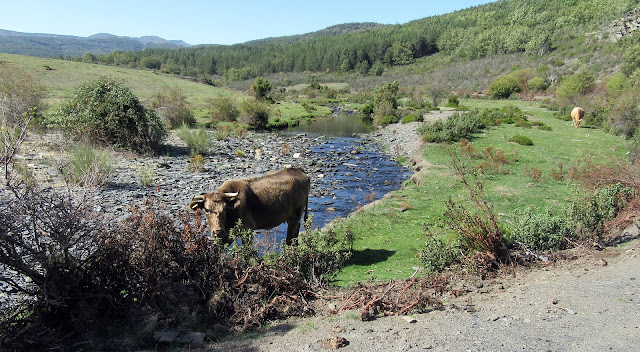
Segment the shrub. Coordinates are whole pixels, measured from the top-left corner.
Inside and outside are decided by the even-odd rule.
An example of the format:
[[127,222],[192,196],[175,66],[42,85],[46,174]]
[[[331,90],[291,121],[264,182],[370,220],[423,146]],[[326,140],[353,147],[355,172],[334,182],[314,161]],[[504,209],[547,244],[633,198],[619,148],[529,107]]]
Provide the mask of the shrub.
[[511,231],[511,240],[526,249],[544,251],[565,249],[577,242],[595,241],[601,242],[605,231],[605,222],[614,219],[634,195],[633,189],[619,183],[598,189],[592,194],[572,202],[568,208],[559,213],[554,213],[548,209],[543,214],[534,214],[530,208],[516,211]]
[[150,151],[158,147],[166,135],[166,131],[157,115],[151,110],[146,109],[129,89],[112,79],[104,77],[80,86],[73,98],[63,104],[58,112],[54,122],[74,138],[94,144],[117,147],[142,152]]
[[445,105],[446,107],[450,107],[455,108],[459,106],[459,100],[457,96],[455,95],[450,95],[447,100],[447,102]]
[[509,98],[512,94],[517,93],[521,91],[521,87],[518,81],[514,78],[506,75],[502,75],[497,77],[488,87],[488,94],[492,97],[496,99],[504,99]]
[[524,146],[532,146],[533,144],[533,140],[530,138],[526,136],[520,135],[515,135],[508,139],[509,142],[513,142]]
[[270,108],[268,104],[257,100],[245,99],[241,105],[241,107],[243,114],[240,118],[240,122],[244,123],[253,129],[264,129],[267,125],[270,113]]
[[322,284],[326,284],[332,275],[336,274],[338,270],[342,268],[347,260],[351,257],[352,238],[348,233],[344,239],[340,237],[332,230],[324,231],[311,230],[313,218],[311,215],[304,223],[304,231],[301,231],[292,246],[283,246],[279,260],[285,263],[299,273],[308,282],[315,285]]
[[45,108],[44,100],[45,94],[45,89],[36,82],[31,74],[14,69],[7,65],[2,65],[0,71],[0,116],[2,116],[2,123],[8,126],[14,126],[22,121],[24,114],[29,114],[32,119],[39,119],[41,114]]
[[210,115],[213,121],[227,121],[231,122],[237,120],[240,114],[240,111],[234,98],[229,95],[221,95],[216,97],[209,100],[210,111]]
[[390,124],[397,123],[399,119],[398,118],[397,116],[391,115],[385,115],[385,116],[378,118],[374,119],[374,123],[377,125],[381,126],[385,126]]
[[428,229],[424,229],[426,230],[425,238],[426,237],[425,247],[421,250],[420,257],[421,261],[429,273],[435,273],[442,272],[460,259],[460,252],[456,245],[446,242],[439,237],[437,237],[429,233]]
[[561,216],[555,215],[549,210],[542,214],[534,214],[530,208],[523,211],[516,211],[511,229],[511,236],[510,240],[529,250],[539,251],[558,250],[566,248],[568,245],[567,239],[572,238],[572,234],[565,218]]
[[271,82],[266,79],[262,79],[261,77],[256,77],[255,81],[250,88],[250,91],[254,96],[256,100],[268,102],[274,102],[270,95],[272,88]]
[[561,81],[556,88],[556,95],[560,100],[569,104],[574,104],[579,97],[585,95],[591,88],[595,80],[594,76],[590,73],[585,71],[581,71],[575,73]]
[[473,134],[486,127],[486,126],[481,120],[476,112],[470,113],[455,113],[446,120],[444,121],[440,120],[426,123],[422,126],[418,130],[425,142],[434,143],[448,142],[457,141],[463,138],[468,138]]
[[198,128],[195,132],[190,129],[187,125],[182,125],[176,132],[177,136],[185,143],[190,150],[190,153],[192,156],[205,153],[209,150],[211,143],[211,138],[208,132],[202,127]]
[[74,148],[72,153],[71,160],[65,165],[59,168],[64,179],[68,183],[86,186],[98,187],[105,183],[113,170],[112,157],[108,150],[96,150],[90,145],[85,143],[81,143]]
[[377,119],[378,120],[382,119],[386,116],[390,115],[395,116],[397,112],[396,108],[393,107],[392,103],[387,101],[376,105],[373,112],[374,117],[373,119],[375,124]]
[[406,123],[415,122],[422,122],[423,120],[422,114],[418,113],[414,114],[410,114],[401,119],[401,123],[406,124]]
[[195,123],[195,118],[190,108],[185,95],[176,87],[166,89],[166,94],[158,94],[152,103],[152,107],[157,113],[159,117],[165,121],[169,128],[175,128],[183,125],[184,124],[191,125]]
[[[449,148],[448,152],[452,169],[468,193],[470,201],[468,206],[461,202],[457,202],[450,198],[446,201],[446,209],[444,213],[445,223],[459,235],[461,243],[461,248],[469,256],[475,259],[477,264],[485,266],[494,266],[492,261],[499,260],[503,245],[502,241],[503,229],[499,226],[496,214],[491,204],[486,198],[482,182],[478,178],[478,174],[469,161],[462,153],[457,153],[454,148]],[[480,253],[479,257],[474,255]]]
[[540,92],[544,91],[548,88],[548,84],[545,79],[544,79],[540,77],[534,77],[527,81],[527,86],[531,91],[536,92]]

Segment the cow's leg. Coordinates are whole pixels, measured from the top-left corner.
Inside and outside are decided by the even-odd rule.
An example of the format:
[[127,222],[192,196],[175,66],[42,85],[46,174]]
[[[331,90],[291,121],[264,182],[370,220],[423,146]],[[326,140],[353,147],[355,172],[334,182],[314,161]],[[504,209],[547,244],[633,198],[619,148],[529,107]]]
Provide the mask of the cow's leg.
[[291,217],[287,221],[288,226],[287,227],[287,234],[286,241],[287,245],[291,245],[293,239],[297,237],[299,233],[300,225],[300,220],[303,214],[304,209],[296,209]]

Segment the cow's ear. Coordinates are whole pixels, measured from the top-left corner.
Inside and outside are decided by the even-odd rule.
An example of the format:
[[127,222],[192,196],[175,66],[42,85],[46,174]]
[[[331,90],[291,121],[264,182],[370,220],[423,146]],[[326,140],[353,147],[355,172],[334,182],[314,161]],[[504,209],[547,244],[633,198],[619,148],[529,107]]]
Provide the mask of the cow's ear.
[[204,208],[204,197],[201,195],[200,195],[192,198],[192,202],[191,200],[189,207],[194,210]]

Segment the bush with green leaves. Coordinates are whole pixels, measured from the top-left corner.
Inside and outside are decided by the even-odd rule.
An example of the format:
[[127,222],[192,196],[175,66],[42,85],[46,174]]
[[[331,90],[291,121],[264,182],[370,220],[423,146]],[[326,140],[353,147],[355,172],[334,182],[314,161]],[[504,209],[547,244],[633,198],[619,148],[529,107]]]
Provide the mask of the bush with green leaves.
[[421,122],[423,121],[423,117],[421,112],[416,112],[418,113],[410,114],[402,118],[401,123],[404,124],[412,122]]
[[166,135],[166,131],[160,119],[154,111],[144,107],[137,97],[127,88],[120,83],[111,78],[103,77],[80,86],[73,97],[62,105],[54,119],[54,123],[74,138],[96,145],[111,146],[141,152],[148,152],[158,148]]
[[440,237],[436,237],[427,231],[425,244],[420,254],[420,258],[428,273],[435,273],[442,272],[453,264],[460,260],[461,253],[456,245],[445,241]]
[[547,81],[543,78],[539,77],[533,77],[527,81],[527,86],[530,91],[535,92],[541,92],[545,91],[548,87],[549,85]]
[[256,100],[268,102],[273,102],[271,95],[272,86],[271,82],[266,79],[262,79],[261,77],[256,77],[255,81],[250,88],[250,91],[254,96]]
[[190,151],[190,154],[193,156],[201,154],[205,154],[209,149],[211,145],[211,137],[204,127],[200,127],[194,131],[186,125],[182,125],[176,132],[177,136],[186,144]]
[[268,104],[264,102],[256,100],[247,99],[242,102],[241,106],[242,114],[239,119],[240,122],[244,123],[253,129],[263,129],[268,125],[269,116],[271,112],[270,108]]
[[153,108],[163,121],[164,120],[169,128],[174,128],[179,127],[184,124],[192,125],[196,121],[187,101],[187,97],[178,88],[175,87],[166,89],[166,92],[158,94],[152,103]]
[[210,116],[214,122],[223,121],[233,122],[237,120],[240,114],[240,109],[239,109],[235,100],[232,96],[228,95],[220,95],[209,100]]
[[486,127],[486,126],[477,112],[461,113],[456,112],[446,120],[440,120],[433,122],[426,123],[422,126],[418,130],[425,142],[434,143],[450,142],[457,141],[463,138],[468,138],[473,134]]
[[565,216],[558,215],[549,210],[541,214],[536,214],[529,208],[523,210],[519,210],[515,212],[511,233],[510,240],[525,249],[537,251],[543,251],[558,250],[567,248],[569,243],[567,240],[573,238],[573,234]]
[[397,116],[393,115],[384,115],[386,116],[378,117],[374,118],[374,123],[379,126],[386,126],[390,124],[397,123],[399,120]]
[[595,81],[595,76],[591,73],[583,70],[575,73],[561,80],[556,89],[556,97],[562,102],[569,104],[575,104],[579,98],[585,95],[592,87]]
[[520,92],[522,88],[519,83],[514,77],[507,75],[498,76],[498,77],[492,81],[488,88],[488,94],[492,97],[496,99],[504,99],[509,98],[512,94]]
[[517,144],[525,146],[531,146],[534,144],[532,139],[526,136],[520,135],[515,135],[511,137],[510,137],[508,141],[511,142],[517,143]]
[[571,247],[576,242],[596,241],[601,242],[605,232],[605,222],[614,219],[634,195],[633,189],[618,183],[598,189],[592,194],[572,202],[568,208],[556,213],[548,209],[543,213],[537,214],[530,208],[516,211],[514,219],[510,228],[511,232],[510,240],[526,249],[537,251],[546,251],[559,250]]
[[344,238],[338,235],[333,231],[320,231],[311,229],[313,216],[310,216],[304,223],[304,231],[300,232],[298,237],[294,240],[294,244],[290,246],[283,246],[279,259],[285,262],[289,266],[293,268],[299,273],[309,282],[313,284],[326,284],[331,277],[341,269],[352,254],[351,250],[353,238],[348,233]]

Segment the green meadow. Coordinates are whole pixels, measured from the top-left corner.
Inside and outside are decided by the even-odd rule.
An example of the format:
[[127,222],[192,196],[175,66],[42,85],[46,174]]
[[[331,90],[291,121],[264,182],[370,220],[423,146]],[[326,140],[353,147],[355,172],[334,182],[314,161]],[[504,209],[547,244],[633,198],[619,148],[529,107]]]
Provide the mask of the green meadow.
[[[622,138],[594,129],[572,127],[570,122],[555,118],[552,112],[540,107],[536,102],[481,100],[464,100],[460,103],[470,108],[484,108],[516,105],[528,114],[530,121],[543,121],[552,130],[516,127],[512,124],[492,127],[473,136],[470,142],[477,152],[482,152],[488,147],[503,151],[507,159],[517,160],[504,165],[498,173],[489,169],[481,178],[487,198],[503,223],[509,224],[516,210],[530,207],[537,212],[562,208],[587,192],[568,175],[588,160],[600,163],[624,162],[629,148],[627,142]],[[427,162],[432,165],[422,170],[423,182],[420,186],[407,181],[403,188],[369,209],[334,224],[337,233],[351,231],[355,237],[354,256],[346,267],[337,275],[335,283],[342,286],[360,282],[408,278],[421,266],[420,253],[425,244],[424,225],[433,233],[450,238],[455,235],[443,225],[442,219],[448,197],[463,203],[469,200],[469,193],[452,171],[447,147],[460,151],[458,142],[450,145],[426,144],[422,151]],[[523,146],[507,140],[515,134],[528,136],[534,141],[533,146]]]
[[[149,70],[130,69],[126,68],[77,62],[57,59],[41,58],[0,53],[0,62],[20,69],[30,73],[45,89],[48,108],[45,114],[54,112],[62,102],[72,97],[78,86],[101,77],[105,76],[120,80],[146,105],[150,105],[153,99],[159,94],[164,94],[170,88],[176,88],[185,96],[199,123],[208,123],[209,109],[209,100],[217,96],[226,95],[234,97],[238,101],[249,97],[248,92],[244,93],[206,84],[180,77]],[[317,116],[325,116],[331,112],[327,107],[312,105],[313,110],[307,111],[301,104],[292,102],[281,102],[273,106],[273,113],[271,118],[278,118],[284,121],[288,121]]]

